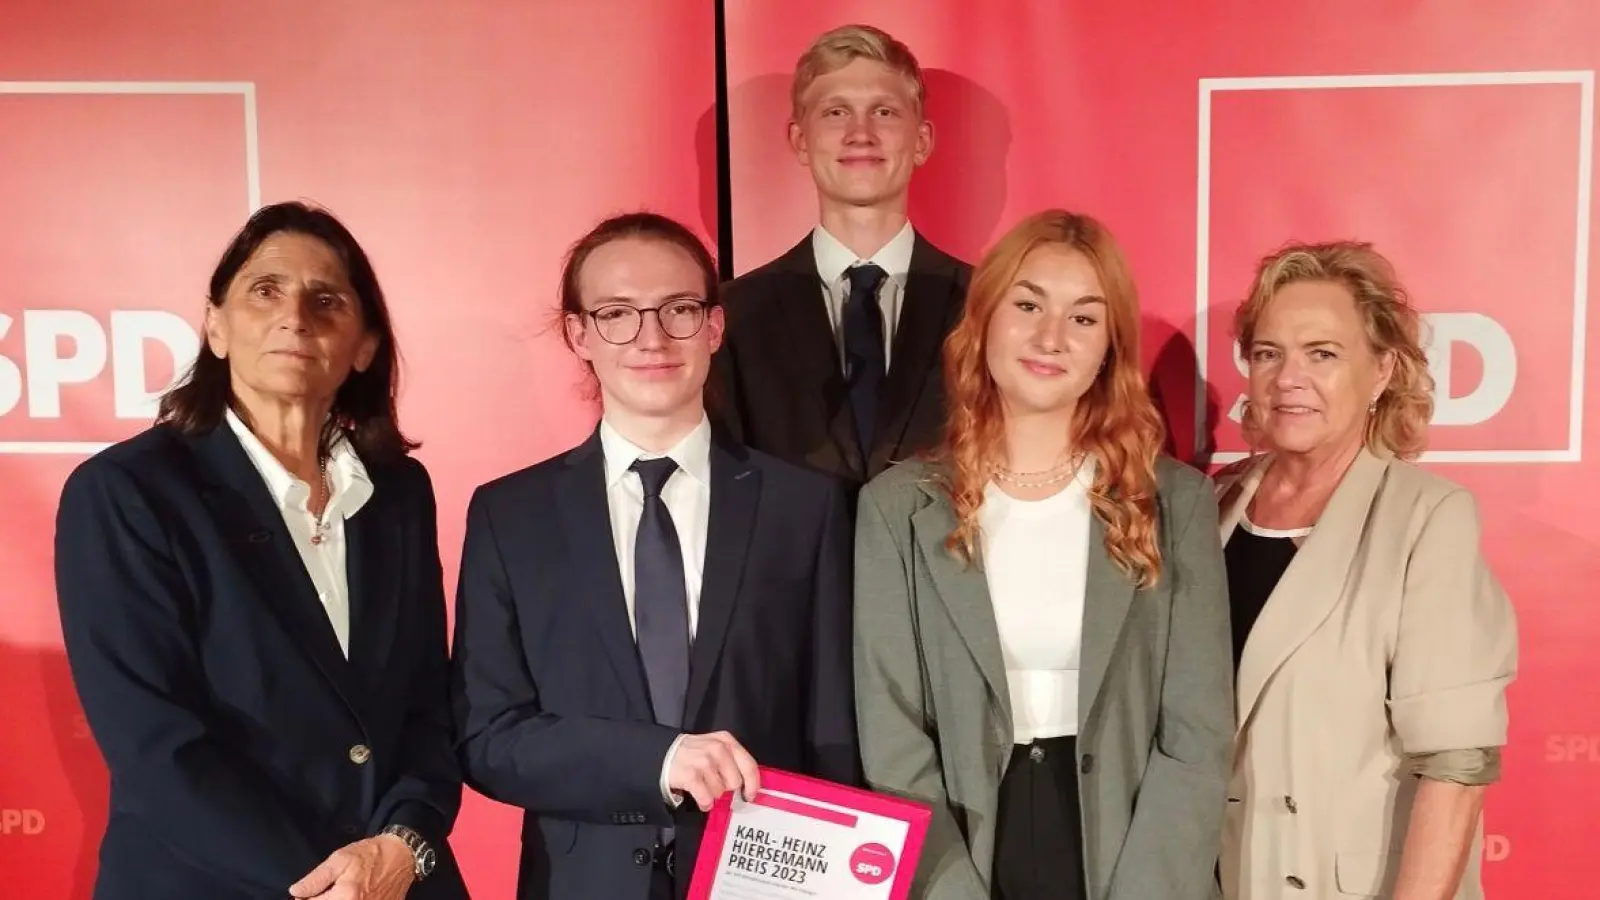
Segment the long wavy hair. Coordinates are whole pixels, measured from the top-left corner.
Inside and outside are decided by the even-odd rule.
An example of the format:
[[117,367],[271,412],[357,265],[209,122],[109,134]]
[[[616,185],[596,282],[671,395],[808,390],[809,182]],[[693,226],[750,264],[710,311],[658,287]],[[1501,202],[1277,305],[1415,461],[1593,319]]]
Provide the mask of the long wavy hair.
[[1084,254],[1095,268],[1104,291],[1109,342],[1105,364],[1076,407],[1071,424],[1071,446],[1098,461],[1090,496],[1093,513],[1104,524],[1107,552],[1116,565],[1139,586],[1147,589],[1159,580],[1162,563],[1157,537],[1156,459],[1163,444],[1165,428],[1149,396],[1139,360],[1140,335],[1138,298],[1129,267],[1113,236],[1101,223],[1086,215],[1052,209],[1028,217],[1003,236],[985,256],[972,277],[962,317],[944,343],[943,364],[949,411],[942,440],[932,454],[959,524],[945,542],[950,552],[969,565],[979,558],[979,507],[996,466],[1004,460],[1004,415],[1002,399],[987,362],[987,336],[994,313],[1011,288],[1026,256],[1041,245],[1064,245]]

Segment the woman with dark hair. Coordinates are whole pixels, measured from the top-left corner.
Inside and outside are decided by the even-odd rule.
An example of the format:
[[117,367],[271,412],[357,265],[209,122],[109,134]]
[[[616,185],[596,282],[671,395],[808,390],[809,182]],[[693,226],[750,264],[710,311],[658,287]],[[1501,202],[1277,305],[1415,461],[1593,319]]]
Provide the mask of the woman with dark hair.
[[261,208],[234,238],[211,277],[202,347],[191,371],[163,400],[156,426],[83,462],[66,482],[57,519],[56,579],[67,654],[86,716],[110,770],[112,789],[95,893],[96,898],[455,898],[467,895],[446,843],[461,799],[448,696],[445,613],[432,485],[395,420],[396,347],[387,307],[370,262],[353,237],[332,215],[296,202]]
[[1163,430],[1139,368],[1139,309],[1130,271],[1111,233],[1090,217],[1050,210],[1023,220],[990,251],[975,272],[962,318],[945,343],[944,365],[950,412],[943,441],[928,459],[900,464],[866,485],[858,508],[855,633],[858,719],[866,779],[874,788],[926,801],[935,809],[912,896],[929,900],[1145,900],[1205,900],[1213,896],[1233,719],[1227,597],[1215,501],[1203,475],[1159,455]]

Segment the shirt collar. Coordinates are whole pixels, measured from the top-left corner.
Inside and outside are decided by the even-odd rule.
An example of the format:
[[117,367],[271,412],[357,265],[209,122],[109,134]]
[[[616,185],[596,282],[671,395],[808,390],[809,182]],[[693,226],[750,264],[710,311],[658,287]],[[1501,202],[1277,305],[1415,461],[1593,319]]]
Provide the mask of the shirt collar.
[[614,487],[629,471],[635,461],[642,458],[670,457],[688,475],[705,486],[710,486],[710,463],[711,431],[708,417],[703,414],[701,422],[665,454],[647,452],[621,435],[608,421],[603,418],[598,430],[605,461],[607,489]]
[[[306,507],[311,487],[287,470],[230,407],[224,416],[254,466],[262,477],[276,506],[281,510]],[[328,471],[332,494],[327,507],[346,518],[354,515],[372,496],[373,486],[368,472],[348,440],[341,431],[330,452]]]
[[901,231],[867,260],[860,259],[820,224],[814,228],[812,242],[818,272],[825,284],[832,285],[838,282],[847,269],[859,263],[871,263],[880,267],[903,288],[907,277],[915,242],[915,232],[908,220]]

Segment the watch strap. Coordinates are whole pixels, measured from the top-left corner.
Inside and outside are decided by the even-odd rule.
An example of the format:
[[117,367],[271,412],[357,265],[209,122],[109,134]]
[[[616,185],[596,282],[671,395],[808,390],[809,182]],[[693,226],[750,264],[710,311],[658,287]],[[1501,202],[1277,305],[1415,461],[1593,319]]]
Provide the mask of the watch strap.
[[432,856],[432,849],[426,840],[415,830],[403,825],[393,824],[384,828],[379,834],[394,835],[402,840],[413,855],[415,877],[420,882],[432,872],[432,867],[429,863]]

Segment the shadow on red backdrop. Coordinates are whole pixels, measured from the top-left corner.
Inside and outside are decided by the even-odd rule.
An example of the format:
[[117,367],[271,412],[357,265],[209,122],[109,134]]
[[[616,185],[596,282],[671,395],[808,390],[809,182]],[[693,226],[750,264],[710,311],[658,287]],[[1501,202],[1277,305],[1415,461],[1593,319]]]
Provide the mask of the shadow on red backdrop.
[[[934,153],[913,178],[909,214],[918,231],[947,253],[975,263],[999,227],[1007,193],[1007,157],[1013,139],[1008,110],[995,94],[965,76],[943,69],[925,69],[927,119],[935,125]],[[735,269],[742,274],[776,257],[804,236],[803,226],[776,233],[773,222],[792,221],[795,209],[816,210],[813,185],[795,158],[787,140],[791,75],[773,72],[750,78],[729,89],[729,117],[733,130],[733,183],[748,195],[734,209]],[[715,169],[702,158],[701,176],[703,225],[715,234]],[[710,162],[715,161],[714,120],[710,112],[701,121],[703,130],[709,120]],[[774,212],[769,221],[763,211]]]

